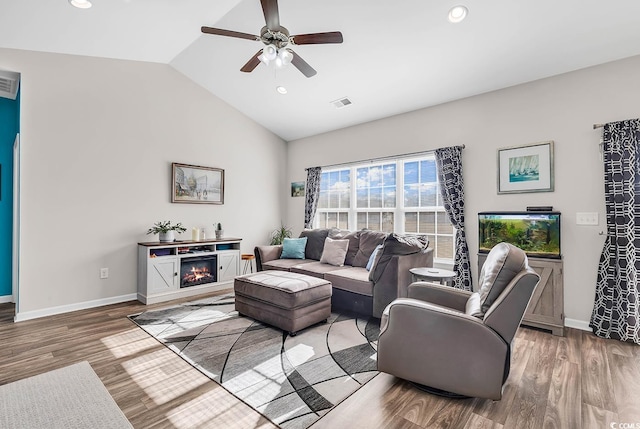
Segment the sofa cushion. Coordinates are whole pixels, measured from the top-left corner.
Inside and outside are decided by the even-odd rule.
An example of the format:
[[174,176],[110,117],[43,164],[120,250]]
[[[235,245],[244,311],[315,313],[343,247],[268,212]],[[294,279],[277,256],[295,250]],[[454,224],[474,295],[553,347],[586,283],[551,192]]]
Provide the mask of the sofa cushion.
[[400,235],[394,234],[390,234],[385,239],[380,257],[371,272],[370,280],[377,282],[381,277],[387,265],[393,256],[400,255],[407,255],[417,253],[424,251],[428,248],[429,241],[426,236]]
[[283,243],[282,252],[280,258],[283,259],[305,259],[305,248],[307,244],[307,238],[306,237],[302,238],[284,238]]
[[359,267],[350,267],[329,272],[325,274],[324,278],[332,283],[333,288],[347,291],[363,295],[373,296],[373,283],[368,280],[369,273],[365,268]]
[[307,238],[306,250],[305,251],[306,258],[315,260],[319,261],[321,258],[325,242],[325,238],[326,239],[329,233],[329,229],[325,228],[321,229],[304,229],[300,234],[300,238]]
[[483,316],[502,292],[515,276],[527,267],[527,258],[525,253],[517,247],[507,243],[497,243],[491,250],[487,256],[479,277],[479,287],[478,292],[480,296],[481,309]]
[[[291,267],[300,264],[315,262],[318,262],[313,260],[307,259],[299,260],[301,259],[277,259],[266,262],[263,262],[262,265],[263,270],[269,270],[290,271]],[[337,267],[333,267],[334,269]]]
[[349,240],[349,244],[347,252],[344,263],[346,265],[353,265],[354,258],[358,251],[359,247],[360,233],[362,231],[351,231],[334,228],[332,228],[329,233],[328,237],[334,239],[345,239]]
[[342,240],[335,240],[328,237],[325,239],[325,243],[320,262],[323,263],[339,267],[344,265],[344,263],[349,244],[349,240],[344,239]]
[[308,262],[294,265],[290,267],[290,271],[295,273],[304,274],[314,277],[323,278],[327,272],[332,272],[338,270],[349,268],[349,266],[338,267],[331,265],[322,263],[318,261],[309,260],[312,262]]
[[387,235],[386,233],[377,231],[364,230],[360,231],[359,244],[359,248],[354,258],[352,265],[355,267],[360,267],[365,268],[371,255],[377,246],[383,243]]

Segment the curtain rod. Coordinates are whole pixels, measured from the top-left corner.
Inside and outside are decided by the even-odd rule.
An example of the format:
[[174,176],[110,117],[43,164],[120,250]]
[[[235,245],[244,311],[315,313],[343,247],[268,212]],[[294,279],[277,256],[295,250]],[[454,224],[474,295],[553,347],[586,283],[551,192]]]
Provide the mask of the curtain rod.
[[[368,159],[353,161],[322,166],[322,168],[332,168],[341,166],[357,164],[363,163],[369,163],[387,160],[394,159],[411,157],[424,154],[433,152],[438,149],[432,149],[434,150],[423,151],[397,155]],[[457,147],[462,147],[462,149],[466,149],[464,144]],[[310,168],[305,168],[306,171]]]
[[605,124],[593,124],[593,128],[594,130],[600,128],[604,127]]

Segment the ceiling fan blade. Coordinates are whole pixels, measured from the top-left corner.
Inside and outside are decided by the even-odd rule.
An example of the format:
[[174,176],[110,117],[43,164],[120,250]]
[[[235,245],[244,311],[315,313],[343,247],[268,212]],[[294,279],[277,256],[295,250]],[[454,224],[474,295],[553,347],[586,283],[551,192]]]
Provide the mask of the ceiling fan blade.
[[262,54],[262,49],[261,49],[243,66],[240,70],[247,73],[252,72],[260,63],[260,59],[259,61],[258,56]]
[[316,33],[306,34],[291,36],[293,44],[297,45],[318,44],[328,44],[333,43],[338,44],[343,42],[342,32],[332,32]]
[[260,37],[246,33],[239,32],[203,26],[201,29],[202,33],[217,35],[232,37],[259,41]]
[[271,30],[276,31],[280,29],[279,14],[278,8],[278,4],[277,0],[261,0],[262,7],[264,15],[267,28]]
[[297,54],[290,49],[287,50],[293,54],[291,62],[294,66],[300,70],[307,78],[309,78],[317,74],[317,71],[314,69],[305,61]]

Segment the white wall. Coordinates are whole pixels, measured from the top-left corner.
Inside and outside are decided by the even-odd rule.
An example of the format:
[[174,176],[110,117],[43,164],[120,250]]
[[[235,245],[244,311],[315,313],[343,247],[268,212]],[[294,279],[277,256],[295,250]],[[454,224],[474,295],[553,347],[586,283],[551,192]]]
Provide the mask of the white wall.
[[[242,252],[251,253],[254,245],[267,242],[269,232],[281,223],[281,192],[287,189],[284,171],[286,143],[167,65],[0,49],[0,68],[22,73],[21,121],[22,143],[20,277],[19,315],[31,316],[86,303],[125,298],[136,292],[137,242],[158,239],[144,234],[154,222],[161,220],[181,222],[190,229],[194,226],[207,227],[213,236],[213,222],[222,222],[226,236],[243,238]],[[211,166],[225,169],[225,205],[170,204],[171,162]],[[105,280],[99,280],[100,267],[109,267],[111,276]]]
[[[327,165],[464,144],[463,163],[465,185],[467,234],[474,268],[477,263],[476,253],[478,247],[477,212],[493,210],[524,210],[527,206],[550,205],[563,214],[562,233],[562,250],[564,259],[565,309],[568,324],[585,326],[590,317],[594,298],[597,267],[604,240],[597,232],[605,230],[603,171],[598,145],[602,130],[593,131],[592,124],[640,117],[640,56],[639,56],[433,107],[288,143],[288,182],[305,180],[305,167]],[[555,192],[511,195],[496,195],[496,149],[548,140],[555,141]],[[297,233],[303,228],[303,198],[289,198],[286,221]],[[575,222],[576,212],[599,212],[600,226],[577,226]],[[358,109],[356,103],[349,109]]]

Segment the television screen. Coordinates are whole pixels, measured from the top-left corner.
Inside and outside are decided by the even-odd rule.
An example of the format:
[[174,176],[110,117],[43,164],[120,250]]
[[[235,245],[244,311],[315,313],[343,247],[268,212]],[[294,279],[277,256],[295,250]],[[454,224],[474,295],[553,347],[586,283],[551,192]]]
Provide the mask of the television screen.
[[488,253],[492,247],[501,242],[506,242],[514,245],[524,250],[528,256],[550,258],[561,258],[560,235],[560,212],[482,212],[478,214],[479,220],[479,253]]

